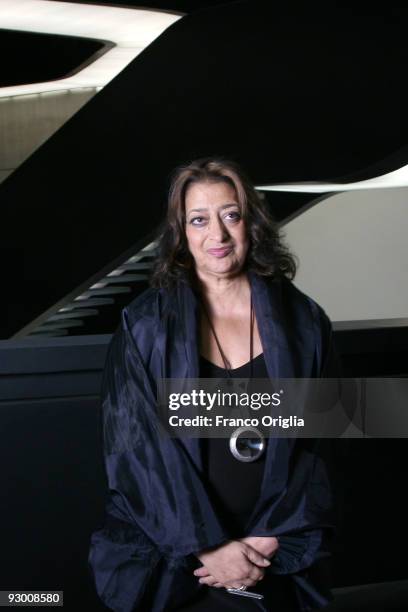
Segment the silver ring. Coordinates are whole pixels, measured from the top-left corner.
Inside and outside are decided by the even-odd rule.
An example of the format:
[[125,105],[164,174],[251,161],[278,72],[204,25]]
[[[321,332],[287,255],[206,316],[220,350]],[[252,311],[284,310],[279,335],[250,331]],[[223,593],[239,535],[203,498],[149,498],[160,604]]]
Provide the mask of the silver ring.
[[237,590],[241,591],[245,591],[247,588],[247,586],[245,585],[241,585]]

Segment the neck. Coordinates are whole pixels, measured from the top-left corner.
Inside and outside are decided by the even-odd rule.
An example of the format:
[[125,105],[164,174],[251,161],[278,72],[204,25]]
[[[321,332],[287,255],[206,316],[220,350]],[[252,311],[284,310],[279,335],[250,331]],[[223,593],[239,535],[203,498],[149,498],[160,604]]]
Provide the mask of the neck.
[[243,272],[233,277],[227,277],[205,276],[197,274],[197,283],[199,291],[209,310],[214,314],[235,311],[248,306],[251,292],[247,274]]

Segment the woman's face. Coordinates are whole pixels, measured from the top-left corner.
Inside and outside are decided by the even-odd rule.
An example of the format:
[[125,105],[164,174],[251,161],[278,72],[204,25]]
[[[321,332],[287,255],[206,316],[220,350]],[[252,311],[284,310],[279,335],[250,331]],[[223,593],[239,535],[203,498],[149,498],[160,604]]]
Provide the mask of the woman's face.
[[224,182],[209,183],[203,182],[201,183],[193,183],[188,187],[185,198],[186,228],[186,235],[189,249],[195,261],[196,272],[199,277],[206,276],[228,277],[233,276],[239,272],[244,264],[249,246],[246,230],[235,191],[232,186]]

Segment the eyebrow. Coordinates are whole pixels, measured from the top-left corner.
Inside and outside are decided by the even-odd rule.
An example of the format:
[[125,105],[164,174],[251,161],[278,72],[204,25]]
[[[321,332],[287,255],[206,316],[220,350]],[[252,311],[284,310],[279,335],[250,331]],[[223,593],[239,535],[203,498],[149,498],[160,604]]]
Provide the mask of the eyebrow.
[[[189,214],[195,212],[204,212],[208,210],[208,208],[204,208],[198,208],[192,209],[187,213]],[[239,204],[237,203],[228,203],[230,204],[225,204],[220,207],[221,210],[227,208],[235,206],[239,207]]]

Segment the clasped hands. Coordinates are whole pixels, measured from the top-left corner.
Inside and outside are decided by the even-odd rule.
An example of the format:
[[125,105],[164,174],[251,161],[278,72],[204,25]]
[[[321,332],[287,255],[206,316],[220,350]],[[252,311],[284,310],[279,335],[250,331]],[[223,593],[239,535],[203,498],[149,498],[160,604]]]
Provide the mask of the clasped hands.
[[241,539],[229,541],[215,548],[205,549],[196,555],[203,565],[194,571],[194,575],[199,577],[199,583],[219,588],[239,588],[243,585],[250,587],[256,585],[264,576],[266,568],[271,564],[270,559],[275,555],[279,545],[277,537],[267,537],[249,536]]

